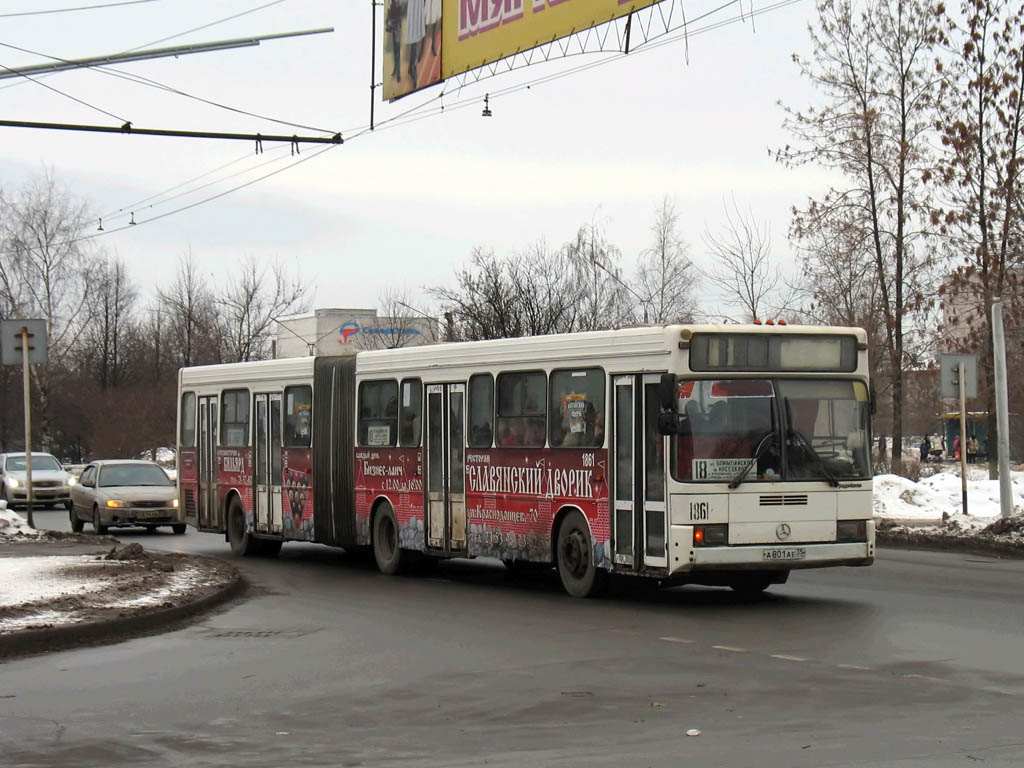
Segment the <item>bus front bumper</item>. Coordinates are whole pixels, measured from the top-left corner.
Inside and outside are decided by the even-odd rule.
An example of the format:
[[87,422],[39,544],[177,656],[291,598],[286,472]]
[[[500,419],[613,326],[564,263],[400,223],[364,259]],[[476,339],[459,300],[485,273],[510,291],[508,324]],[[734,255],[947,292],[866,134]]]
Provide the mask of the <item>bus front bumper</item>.
[[837,566],[866,566],[874,563],[875,553],[874,521],[868,521],[868,541],[835,543],[830,542],[775,544],[759,544],[693,547],[693,526],[672,526],[672,552],[670,562],[670,573],[681,573],[706,570],[753,571],[778,571]]

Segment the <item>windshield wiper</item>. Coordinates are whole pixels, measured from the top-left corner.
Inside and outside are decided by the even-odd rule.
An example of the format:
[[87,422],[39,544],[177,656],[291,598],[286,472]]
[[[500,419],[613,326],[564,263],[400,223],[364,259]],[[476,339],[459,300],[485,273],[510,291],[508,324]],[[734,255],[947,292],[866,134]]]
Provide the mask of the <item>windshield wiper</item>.
[[832,487],[838,487],[839,483],[838,478],[826,466],[823,459],[813,446],[810,440],[798,429],[792,426],[793,422],[790,406],[789,399],[785,398],[785,404],[788,427],[788,433],[792,439],[795,437],[800,444],[807,452],[821,471],[824,476]]
[[774,429],[765,434],[761,439],[749,463],[733,477],[728,486],[731,490],[737,488],[746,478],[752,467],[754,467],[767,449],[775,442],[776,432]]

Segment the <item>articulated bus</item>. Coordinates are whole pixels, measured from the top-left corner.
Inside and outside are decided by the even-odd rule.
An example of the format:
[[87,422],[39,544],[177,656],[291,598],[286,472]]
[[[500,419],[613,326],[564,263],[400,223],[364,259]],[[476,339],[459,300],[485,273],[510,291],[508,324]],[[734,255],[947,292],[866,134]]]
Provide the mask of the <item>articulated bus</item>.
[[238,555],[275,554],[285,541],[314,542],[372,552],[380,571],[390,574],[422,558],[491,557],[515,565],[555,567],[568,594],[583,597],[596,592],[610,573],[681,583],[726,586],[751,594],[785,582],[791,569],[870,565],[875,557],[869,424],[870,412],[866,335],[861,329],[811,326],[674,325],[360,352],[354,356],[297,358],[185,368],[179,372],[178,484],[185,521],[199,530],[223,534]]

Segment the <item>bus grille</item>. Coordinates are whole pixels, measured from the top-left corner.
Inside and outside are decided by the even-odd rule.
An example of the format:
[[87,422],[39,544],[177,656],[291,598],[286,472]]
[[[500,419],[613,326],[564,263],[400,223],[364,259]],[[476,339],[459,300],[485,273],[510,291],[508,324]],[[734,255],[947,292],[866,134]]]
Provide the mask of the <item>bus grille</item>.
[[764,507],[769,506],[807,506],[808,498],[806,494],[778,494],[774,495],[764,495],[760,496],[759,501],[760,506]]
[[195,497],[193,489],[185,489],[185,513],[188,515],[193,516],[197,514]]

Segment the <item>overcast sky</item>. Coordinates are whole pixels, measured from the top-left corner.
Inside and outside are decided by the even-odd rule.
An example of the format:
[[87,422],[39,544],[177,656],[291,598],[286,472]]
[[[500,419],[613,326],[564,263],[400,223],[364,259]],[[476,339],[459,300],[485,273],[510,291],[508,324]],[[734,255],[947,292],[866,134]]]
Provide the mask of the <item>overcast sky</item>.
[[[666,194],[677,204],[682,232],[698,265],[707,260],[701,233],[721,226],[723,201],[731,196],[771,225],[776,256],[793,261],[786,234],[791,206],[823,190],[827,178],[821,171],[783,169],[767,153],[786,142],[778,100],[804,107],[812,97],[790,57],[808,51],[806,28],[815,6],[805,1],[691,38],[687,65],[684,42],[674,43],[543,84],[537,79],[600,58],[595,56],[529,67],[447,93],[449,108],[468,98],[475,104],[400,126],[386,121],[426,102],[436,103],[441,85],[389,105],[377,101],[378,132],[359,134],[369,120],[370,0],[284,0],[252,13],[156,45],[165,46],[328,27],[332,34],[264,42],[258,47],[117,65],[118,69],[220,104],[316,128],[342,132],[349,141],[314,158],[321,146],[305,145],[296,159],[287,148],[268,144],[260,157],[248,143],[0,128],[0,184],[7,192],[47,168],[103,220],[105,233],[91,242],[121,257],[145,290],[172,279],[178,257],[189,249],[213,281],[222,282],[242,255],[283,261],[315,287],[314,306],[374,307],[383,288],[397,286],[424,302],[423,287],[448,282],[476,245],[507,254],[543,239],[554,248],[571,239],[580,225],[596,220],[623,253],[622,267],[628,272],[648,243],[655,209]],[[33,82],[0,79],[0,113],[5,119],[110,125],[129,119],[135,127],[317,135],[315,131],[278,125],[93,71],[79,70],[46,77],[40,81],[111,114],[104,114]],[[0,66],[17,67],[46,61],[37,54],[74,59],[136,48],[265,4],[269,0],[156,0],[86,12],[0,18],[0,42],[35,53],[0,47]],[[9,0],[4,14],[112,1]],[[215,200],[147,222],[307,157],[306,162]],[[482,118],[483,96],[529,81],[531,88],[491,99],[492,118]],[[720,0],[687,3],[690,19],[723,4]],[[734,17],[741,9],[735,3],[701,23]],[[196,193],[166,199],[214,181]],[[137,225],[120,231],[133,212]]]

